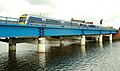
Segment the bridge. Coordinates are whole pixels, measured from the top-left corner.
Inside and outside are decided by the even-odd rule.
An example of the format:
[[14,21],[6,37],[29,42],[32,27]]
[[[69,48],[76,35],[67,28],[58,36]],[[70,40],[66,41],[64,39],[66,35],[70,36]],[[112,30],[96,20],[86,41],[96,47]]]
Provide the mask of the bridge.
[[81,45],[84,46],[86,41],[86,36],[91,35],[95,35],[96,41],[98,41],[100,43],[104,42],[103,41],[102,39],[103,35],[107,35],[109,36],[109,40],[112,41],[112,34],[115,34],[119,31],[115,29],[106,28],[102,27],[96,27],[98,28],[94,27],[64,27],[60,25],[56,26],[57,25],[41,25],[43,24],[39,25],[22,25],[18,24],[18,19],[14,18],[4,17],[0,17],[0,38],[5,37],[5,39],[0,39],[0,41],[6,42],[9,43],[9,51],[16,51],[16,43],[20,43],[24,42],[31,43],[38,45],[37,48],[39,53],[40,52],[45,52],[45,37],[58,36],[56,37],[72,36],[81,36]]

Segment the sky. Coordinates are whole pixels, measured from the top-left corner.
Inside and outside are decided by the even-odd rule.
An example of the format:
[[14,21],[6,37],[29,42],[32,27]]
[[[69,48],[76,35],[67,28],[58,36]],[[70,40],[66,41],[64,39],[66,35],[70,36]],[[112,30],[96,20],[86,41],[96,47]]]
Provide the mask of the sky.
[[115,28],[119,28],[120,26],[120,0],[0,0],[0,16],[5,16],[19,18],[20,15],[25,14],[30,14],[39,15],[41,14],[43,16],[55,18],[60,19],[67,20],[71,20],[71,18],[77,19],[80,20],[93,21],[93,24],[97,24],[98,25],[100,20],[103,19],[103,26],[113,26]]

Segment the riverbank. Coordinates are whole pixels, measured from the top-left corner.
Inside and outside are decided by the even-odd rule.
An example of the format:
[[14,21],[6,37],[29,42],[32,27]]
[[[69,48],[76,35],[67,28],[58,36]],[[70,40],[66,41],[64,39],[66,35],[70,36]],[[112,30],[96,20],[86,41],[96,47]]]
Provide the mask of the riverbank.
[[118,34],[113,34],[113,40],[120,40],[120,31],[119,29]]
[[117,35],[113,36],[113,40],[120,40],[120,36],[115,36]]

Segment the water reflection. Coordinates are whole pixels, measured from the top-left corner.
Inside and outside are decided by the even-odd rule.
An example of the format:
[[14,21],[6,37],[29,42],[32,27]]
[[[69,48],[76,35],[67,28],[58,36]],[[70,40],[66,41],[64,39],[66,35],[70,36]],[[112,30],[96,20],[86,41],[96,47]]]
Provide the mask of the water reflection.
[[46,54],[44,53],[38,53],[38,58],[39,56],[38,60],[39,58],[39,65],[40,69],[37,70],[41,71],[45,71],[46,63]]
[[14,51],[10,51],[8,55],[8,64],[6,68],[8,71],[17,71],[18,66],[17,63],[16,56],[16,52]]
[[81,53],[84,58],[86,55],[86,50],[85,46],[81,46]]
[[[67,46],[62,46],[50,47],[49,52],[45,53],[37,53],[34,47],[35,46],[31,46],[19,47],[21,48],[17,50],[17,53],[13,52],[11,52],[8,54],[5,50],[3,54],[2,52],[0,55],[1,62],[0,60],[0,70],[3,71],[119,71],[120,69],[120,51],[119,44],[120,46],[119,41],[110,43],[112,42],[99,43],[89,42],[85,45],[87,46],[80,46],[80,42],[79,44],[74,44]],[[67,43],[69,43],[68,41]],[[1,47],[0,49],[2,49]]]
[[112,41],[110,41],[110,46],[112,46]]
[[102,47],[103,49],[103,43],[99,43],[101,49]]

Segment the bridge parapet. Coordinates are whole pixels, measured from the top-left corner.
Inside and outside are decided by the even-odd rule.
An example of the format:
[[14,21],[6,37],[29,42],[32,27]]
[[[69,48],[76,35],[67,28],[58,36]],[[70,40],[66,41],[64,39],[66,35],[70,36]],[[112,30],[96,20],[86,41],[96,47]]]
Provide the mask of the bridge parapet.
[[18,24],[19,19],[17,18],[8,17],[0,16],[0,23],[7,24]]

